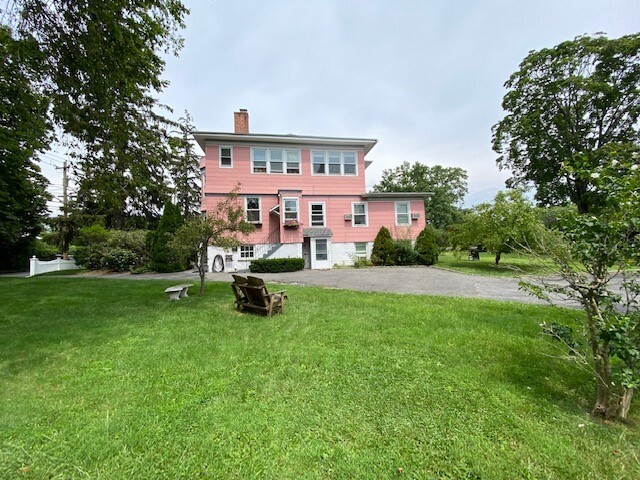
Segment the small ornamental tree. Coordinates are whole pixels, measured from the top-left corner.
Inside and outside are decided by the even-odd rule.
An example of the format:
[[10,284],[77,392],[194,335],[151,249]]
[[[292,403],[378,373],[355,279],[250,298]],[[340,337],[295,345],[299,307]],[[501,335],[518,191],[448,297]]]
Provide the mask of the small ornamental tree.
[[420,233],[416,239],[415,250],[418,254],[418,263],[425,265],[434,265],[438,260],[439,248],[436,241],[436,230],[428,224]]
[[149,254],[149,267],[158,272],[171,272],[184,270],[186,267],[185,262],[179,256],[173,255],[168,245],[171,237],[184,223],[179,207],[170,202],[166,202],[164,209],[163,214],[156,230],[149,233],[147,237],[147,247]]
[[[555,230],[541,228],[536,247],[542,254],[541,260],[551,260],[555,277],[536,278],[520,284],[532,294],[553,304],[559,299],[570,299],[581,306],[581,315],[572,310],[566,310],[571,319],[567,325],[543,325],[544,331],[563,343],[570,353],[570,358],[584,365],[592,372],[596,388],[596,397],[592,414],[608,419],[627,417],[635,391],[640,387],[640,284],[637,273],[633,268],[640,260],[640,171],[637,145],[626,144],[607,147],[608,156],[600,159],[600,165],[595,168],[586,163],[575,172],[568,173],[589,177],[604,196],[606,203],[595,214],[573,215]],[[573,333],[568,324],[577,321],[581,327]]]
[[208,246],[213,245],[223,248],[232,248],[237,246],[241,243],[238,238],[239,235],[245,235],[252,232],[255,228],[252,224],[246,222],[244,208],[238,197],[238,192],[241,184],[237,184],[227,196],[225,200],[217,204],[215,208],[209,211],[204,215],[192,218],[177,230],[169,244],[170,248],[185,260],[195,257],[200,279],[200,288],[199,295],[203,297],[205,290],[205,276],[208,264],[207,257]]
[[395,245],[388,228],[383,226],[380,229],[374,241],[372,252],[372,262],[376,265],[394,265],[394,260],[396,253]]

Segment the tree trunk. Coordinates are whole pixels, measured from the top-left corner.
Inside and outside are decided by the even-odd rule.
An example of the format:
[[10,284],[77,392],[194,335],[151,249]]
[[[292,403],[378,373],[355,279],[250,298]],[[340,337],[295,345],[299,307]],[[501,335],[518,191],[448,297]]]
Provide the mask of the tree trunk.
[[501,258],[501,251],[497,251],[499,252],[496,252],[495,261],[495,265],[498,266]]
[[631,389],[626,389],[620,399],[620,403],[619,418],[627,418],[628,414],[635,391],[635,388],[629,388]]
[[205,292],[205,278],[207,267],[208,262],[207,255],[207,246],[203,249],[205,250],[200,252],[199,260],[198,264],[198,268],[200,279],[200,285],[199,296],[204,296]]

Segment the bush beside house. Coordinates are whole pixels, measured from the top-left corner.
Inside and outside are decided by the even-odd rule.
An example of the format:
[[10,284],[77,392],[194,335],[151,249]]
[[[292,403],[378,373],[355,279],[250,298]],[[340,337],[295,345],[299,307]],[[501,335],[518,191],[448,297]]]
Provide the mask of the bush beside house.
[[250,265],[249,268],[252,273],[277,273],[298,271],[304,269],[305,263],[303,258],[275,258],[273,259],[261,259],[253,260]]

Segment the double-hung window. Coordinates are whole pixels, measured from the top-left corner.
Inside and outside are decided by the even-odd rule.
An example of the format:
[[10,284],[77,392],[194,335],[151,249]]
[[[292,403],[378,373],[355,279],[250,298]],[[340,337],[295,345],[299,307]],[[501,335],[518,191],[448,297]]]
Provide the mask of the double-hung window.
[[219,166],[222,168],[232,168],[233,164],[232,159],[232,146],[219,146]]
[[365,242],[355,242],[355,256],[358,258],[366,258],[367,256],[367,243]]
[[357,157],[356,152],[348,151],[338,151],[330,150],[326,151],[318,150],[311,150],[312,168],[312,174],[317,175],[357,175]]
[[311,151],[312,161],[312,173],[314,174],[321,175],[326,174],[326,166],[325,151]]
[[284,210],[284,215],[283,219],[285,223],[289,221],[299,221],[298,214],[298,198],[283,198]]
[[252,156],[252,173],[267,173],[267,149],[261,148],[255,148],[251,150]]
[[321,261],[328,259],[328,243],[327,239],[315,239],[315,254],[316,260]]
[[357,163],[356,156],[355,152],[343,152],[343,175],[356,175],[357,171],[356,167]]
[[300,150],[287,150],[275,148],[260,148],[251,148],[252,173],[287,174],[300,174]]
[[269,173],[283,173],[283,150],[269,149]]
[[359,202],[355,203],[352,203],[352,226],[367,226],[368,224],[367,212],[368,208],[366,202]]
[[261,198],[258,196],[246,196],[245,199],[245,210],[247,222],[250,223],[261,224]]
[[311,227],[325,227],[325,203],[310,203],[309,205],[310,219],[310,223]]
[[395,222],[396,226],[407,226],[411,224],[410,215],[410,202],[395,202]]
[[286,174],[300,174],[300,150],[286,150]]

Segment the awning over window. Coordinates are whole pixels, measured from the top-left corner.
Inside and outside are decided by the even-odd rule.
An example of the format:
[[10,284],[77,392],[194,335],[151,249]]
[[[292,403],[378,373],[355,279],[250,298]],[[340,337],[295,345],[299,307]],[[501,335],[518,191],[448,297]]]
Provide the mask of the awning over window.
[[333,233],[329,228],[305,228],[302,233],[304,238],[305,237],[315,238],[320,237],[332,237]]

